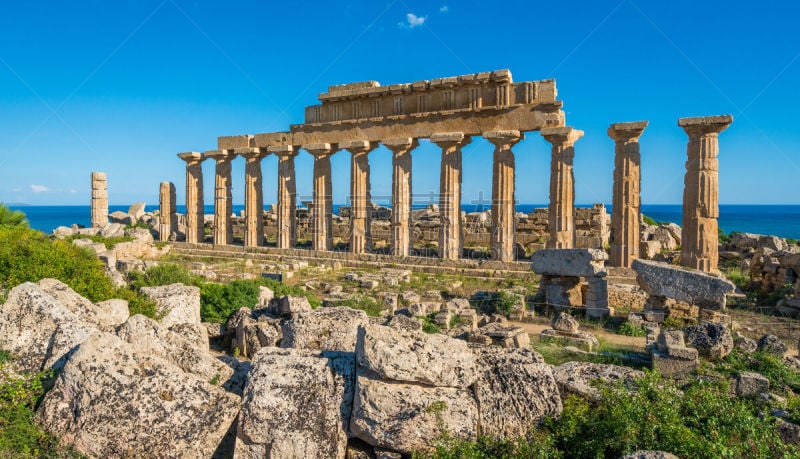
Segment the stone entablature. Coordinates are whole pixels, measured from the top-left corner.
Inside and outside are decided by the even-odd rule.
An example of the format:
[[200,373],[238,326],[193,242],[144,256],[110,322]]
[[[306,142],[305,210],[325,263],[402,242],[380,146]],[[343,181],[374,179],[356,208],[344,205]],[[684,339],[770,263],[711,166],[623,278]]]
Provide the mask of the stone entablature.
[[528,132],[550,127],[564,127],[565,120],[561,101],[556,100],[557,92],[554,80],[548,80],[513,83],[509,70],[499,70],[474,74],[384,86],[376,82],[363,82],[329,87],[329,92],[318,95],[322,104],[306,107],[306,124],[291,125],[289,132],[277,132],[252,135],[226,136],[218,138],[218,150],[252,147],[261,148],[280,145],[299,146],[320,143],[336,144],[356,140],[378,142],[393,138],[428,138],[440,132],[463,132],[465,136],[479,136],[492,131],[511,131]]

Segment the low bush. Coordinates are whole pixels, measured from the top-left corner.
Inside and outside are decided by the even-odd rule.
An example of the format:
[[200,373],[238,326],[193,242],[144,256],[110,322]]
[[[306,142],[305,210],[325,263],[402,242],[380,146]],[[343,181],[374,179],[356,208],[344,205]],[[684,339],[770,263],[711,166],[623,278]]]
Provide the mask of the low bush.
[[646,336],[646,330],[643,326],[635,325],[631,322],[627,320],[621,324],[617,330],[617,333],[623,335],[627,336],[640,337]]
[[129,236],[111,237],[107,238],[100,235],[72,235],[64,238],[64,241],[71,242],[78,239],[89,239],[93,242],[97,243],[101,243],[105,245],[106,249],[112,249],[115,245],[120,243],[133,241],[133,238]]
[[201,277],[191,274],[188,269],[176,264],[161,264],[142,271],[134,271],[128,274],[128,281],[131,286],[137,289],[144,287],[159,286],[181,283],[187,285],[192,285],[199,286],[203,281]]
[[250,281],[234,281],[227,284],[207,283],[200,286],[201,298],[201,317],[203,321],[221,323],[226,322],[230,316],[239,309],[243,307],[251,308],[258,302],[259,294],[259,289],[257,283]]
[[680,388],[670,381],[650,372],[638,381],[636,390],[628,391],[619,383],[602,387],[602,401],[593,404],[573,394],[565,399],[563,412],[559,418],[547,418],[526,437],[513,442],[485,439],[474,442],[454,441],[444,437],[432,457],[439,458],[453,458],[457,457],[480,458],[500,457],[509,458],[539,457],[558,458],[615,458],[639,450],[660,450],[669,452],[681,457],[704,458],[783,458],[798,457],[799,447],[784,444],[776,433],[774,417],[761,415],[756,402],[732,396],[725,385],[698,380]]
[[787,365],[781,357],[762,352],[757,352],[746,354],[735,348],[733,351],[714,367],[714,371],[729,377],[734,377],[741,372],[754,372],[759,373],[769,379],[772,390],[777,391],[784,391],[788,389],[795,392],[800,392],[800,373]]
[[339,306],[344,306],[359,310],[363,310],[369,317],[380,317],[383,313],[383,309],[376,299],[365,295],[357,295],[351,298],[335,303]]

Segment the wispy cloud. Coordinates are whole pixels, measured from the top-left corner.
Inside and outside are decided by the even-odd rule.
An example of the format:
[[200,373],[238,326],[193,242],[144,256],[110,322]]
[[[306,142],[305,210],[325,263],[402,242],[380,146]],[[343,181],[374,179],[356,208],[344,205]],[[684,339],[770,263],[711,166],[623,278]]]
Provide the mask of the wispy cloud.
[[12,192],[17,193],[22,192],[22,188],[15,188],[11,190]]
[[32,184],[30,186],[31,191],[35,193],[42,193],[50,191],[48,187],[42,185]]
[[427,19],[427,16],[418,16],[412,13],[407,13],[405,22],[399,22],[398,25],[399,28],[406,28],[412,29],[419,26],[423,25]]
[[447,5],[443,5],[439,10],[440,13],[447,13],[449,11],[449,7]]

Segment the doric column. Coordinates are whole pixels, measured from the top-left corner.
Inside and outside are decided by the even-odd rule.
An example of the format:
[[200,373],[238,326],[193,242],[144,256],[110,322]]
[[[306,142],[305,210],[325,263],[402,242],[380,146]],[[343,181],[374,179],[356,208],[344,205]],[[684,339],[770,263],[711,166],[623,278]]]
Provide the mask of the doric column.
[[451,132],[431,135],[431,141],[439,146],[442,150],[440,181],[440,213],[439,256],[444,259],[459,259],[462,253],[463,237],[461,226],[461,211],[460,207],[462,178],[462,148],[471,142],[471,138],[466,136],[461,132]]
[[174,184],[170,182],[161,182],[160,187],[160,204],[159,227],[159,241],[169,241],[172,234],[177,232],[176,197],[176,190]]
[[351,141],[340,144],[340,148],[345,149],[351,153],[351,207],[350,250],[354,253],[363,253],[371,250],[372,246],[370,222],[371,212],[370,173],[368,154],[378,146],[377,142],[361,141]]
[[275,154],[278,158],[278,196],[277,247],[283,249],[290,248],[294,248],[296,244],[296,231],[295,227],[296,209],[296,191],[295,164],[294,160],[298,149],[291,145],[269,146],[268,151]]
[[246,162],[245,171],[245,226],[244,245],[247,247],[254,247],[264,245],[263,200],[263,181],[261,165],[261,161],[268,153],[266,149],[260,148],[243,148],[235,150],[236,154],[240,155],[245,158]]
[[230,220],[232,212],[232,190],[231,161],[236,157],[236,153],[232,150],[225,149],[221,150],[214,150],[206,152],[206,156],[216,160],[215,179],[215,206],[214,229],[214,243],[217,245],[230,245],[233,241],[233,231]]
[[204,224],[203,174],[201,164],[206,158],[202,153],[196,152],[180,153],[178,156],[187,163],[186,174],[186,242],[191,243],[201,243],[205,241]]
[[640,167],[640,149],[638,140],[647,126],[647,121],[632,122],[611,124],[607,131],[608,135],[615,140],[615,163],[613,179],[612,217],[612,236],[609,265],[619,267],[630,267],[633,260],[639,256],[640,227],[640,186],[641,182]]
[[313,250],[327,251],[332,249],[333,245],[331,164],[330,157],[338,150],[338,146],[327,143],[319,143],[302,146],[315,157],[313,170],[314,178],[312,213],[312,246]]
[[109,224],[108,217],[107,176],[105,172],[91,172],[91,226],[94,228],[101,228]]
[[573,171],[574,143],[583,135],[583,131],[574,129],[570,126],[560,128],[547,128],[540,130],[543,137],[552,144],[549,215],[549,235],[548,248],[575,248],[574,204],[574,180]]
[[409,138],[384,139],[383,144],[393,152],[392,164],[393,166],[392,185],[391,241],[391,254],[395,256],[408,256],[413,248],[413,233],[411,229],[412,191],[412,164],[411,151],[419,145],[418,140]]
[[689,136],[683,199],[683,222],[681,246],[681,265],[706,272],[716,272],[718,263],[718,161],[717,157],[719,151],[718,134],[728,127],[733,120],[731,115],[716,116],[679,119],[678,123]]
[[493,176],[492,187],[492,210],[491,214],[492,228],[490,243],[492,258],[504,262],[514,261],[515,219],[515,161],[512,148],[522,137],[519,131],[493,131],[484,133],[484,137],[494,144]]

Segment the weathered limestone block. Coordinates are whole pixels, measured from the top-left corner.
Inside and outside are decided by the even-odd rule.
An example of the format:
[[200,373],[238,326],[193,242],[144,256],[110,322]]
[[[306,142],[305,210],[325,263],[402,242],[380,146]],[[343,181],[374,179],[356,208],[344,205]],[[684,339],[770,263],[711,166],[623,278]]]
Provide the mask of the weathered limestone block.
[[319,457],[344,459],[347,447],[347,435],[346,430],[351,415],[355,369],[352,354],[292,349],[264,348],[255,355],[245,388],[237,430],[236,458],[290,458]]
[[778,356],[783,356],[787,352],[788,348],[776,335],[767,334],[760,338],[757,342],[757,351],[763,352]]
[[307,298],[303,296],[293,296],[285,295],[277,299],[273,300],[275,306],[274,313],[278,315],[287,316],[300,313],[311,313],[313,310]]
[[586,351],[590,352],[599,347],[599,342],[595,336],[588,332],[579,332],[573,333],[563,332],[552,329],[544,329],[540,335],[540,342],[545,343],[552,343],[564,346],[573,346]]
[[741,372],[737,377],[735,381],[735,390],[737,395],[743,397],[753,397],[769,391],[770,385],[769,380],[761,374],[753,372]]
[[400,330],[417,331],[422,331],[422,323],[420,320],[401,314],[395,314],[386,322],[386,326]]
[[541,288],[545,293],[546,303],[557,310],[562,307],[579,306],[583,305],[583,296],[579,277],[567,276],[558,276],[542,275],[541,282]]
[[157,322],[144,316],[138,314],[129,318],[117,331],[117,336],[135,347],[140,352],[159,357],[179,367],[184,371],[195,375],[208,381],[216,378],[223,382],[230,378],[233,372],[229,367],[205,351],[196,347],[195,344]]
[[185,372],[165,359],[151,354],[110,334],[98,333],[86,340],[69,359],[37,410],[36,421],[43,429],[59,438],[61,443],[91,457],[162,457],[166,458],[211,457],[220,445],[239,412],[239,397],[212,385],[204,378]]
[[683,332],[686,344],[697,349],[699,354],[712,360],[720,360],[727,356],[734,348],[734,341],[730,330],[726,325],[718,323],[704,323],[684,328]]
[[104,228],[108,223],[108,206],[107,183],[107,176],[105,172],[91,172],[91,226],[94,228]]
[[694,370],[698,365],[698,358],[699,354],[697,349],[689,348],[685,347],[684,333],[680,330],[666,330],[662,329],[657,339],[656,348],[651,349],[652,365],[653,369],[659,371],[662,375],[671,376],[686,373]]
[[473,440],[477,437],[478,419],[478,408],[470,390],[442,387],[430,387],[417,384],[408,384],[382,381],[359,371],[349,429],[350,433],[372,445],[408,454],[430,449],[438,437],[447,432],[452,438]]
[[188,286],[179,283],[164,286],[150,287],[144,287],[140,289],[141,293],[155,302],[159,313],[164,315],[161,321],[162,325],[169,326],[180,323],[190,323],[201,324],[200,309],[200,291],[198,287]]
[[356,358],[359,366],[372,371],[382,378],[400,382],[419,383],[433,386],[465,388],[472,384],[477,377],[475,362],[475,356],[464,341],[458,340],[439,334],[429,334],[419,331],[409,331],[378,325],[368,325],[359,329],[356,350]]
[[169,331],[174,332],[184,339],[188,341],[196,348],[201,351],[208,352],[209,350],[209,341],[208,328],[203,324],[178,323],[169,327]]
[[292,320],[283,322],[282,327],[283,338],[281,342],[281,348],[289,348],[353,352],[356,347],[356,343],[359,327],[368,325],[368,317],[364,311],[351,309],[346,307],[333,307],[329,308],[320,308],[311,312],[297,314]]
[[530,431],[531,426],[539,422],[545,416],[558,416],[562,410],[561,398],[550,366],[546,364],[540,355],[528,348],[518,349],[504,349],[492,346],[475,349],[478,359],[478,378],[473,387],[473,391],[479,407],[480,425],[480,434],[498,438],[512,439],[524,436]]
[[568,313],[562,312],[555,315],[551,323],[552,328],[557,331],[565,332],[570,333],[577,333],[580,325],[578,321]]
[[491,344],[506,348],[511,348],[515,347],[522,348],[528,348],[530,345],[530,337],[523,327],[511,325],[507,325],[497,322],[493,322],[485,325],[472,332],[469,333],[468,339],[470,342],[484,344]]
[[573,361],[562,364],[553,368],[553,375],[563,398],[568,394],[573,394],[596,401],[601,399],[601,391],[596,387],[595,382],[612,383],[623,382],[628,389],[635,387],[635,380],[644,376],[643,372],[627,367],[605,364],[599,364]]
[[609,308],[608,287],[608,280],[604,277],[591,277],[587,279],[588,283],[585,302],[586,314],[588,318],[599,318],[611,314],[611,309]]
[[637,274],[637,281],[641,288],[651,296],[670,298],[703,308],[714,309],[725,309],[726,295],[732,293],[735,289],[734,284],[726,279],[709,275],[704,273],[652,261],[637,260],[631,265]]
[[59,280],[47,278],[39,281],[38,285],[42,290],[75,314],[82,320],[102,330],[111,332],[128,318],[127,302],[123,300],[110,300],[96,304],[83,297]]
[[604,263],[607,258],[607,254],[604,251],[596,249],[545,249],[534,252],[532,256],[532,270],[538,274],[557,276],[586,277],[591,277],[604,275],[606,271]]
[[[96,325],[83,320],[80,310],[85,310],[91,303],[78,305],[71,303],[74,310],[58,301],[37,284],[27,282],[14,287],[9,293],[6,302],[0,306],[0,348],[10,352],[15,358],[11,363],[19,372],[35,373],[57,363],[61,363],[75,347],[87,338]],[[58,331],[58,339],[52,340]]]

